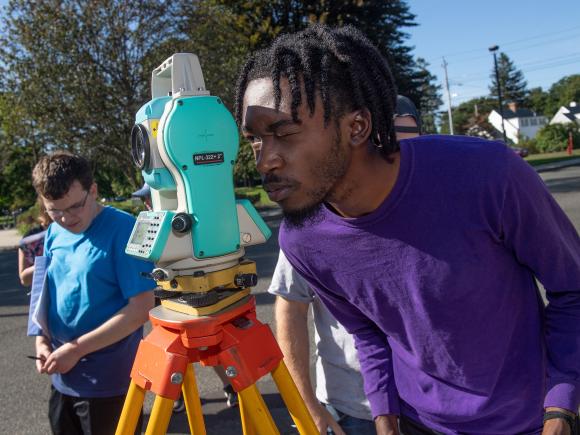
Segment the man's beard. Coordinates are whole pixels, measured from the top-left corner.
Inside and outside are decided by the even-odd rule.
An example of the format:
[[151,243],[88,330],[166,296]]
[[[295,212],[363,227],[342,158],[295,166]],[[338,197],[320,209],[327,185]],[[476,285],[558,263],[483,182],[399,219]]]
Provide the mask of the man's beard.
[[296,210],[283,210],[283,214],[285,225],[292,229],[300,229],[306,226],[315,224],[321,221],[323,217],[323,212],[322,214],[323,207],[322,202],[318,202],[313,205]]
[[346,173],[348,166],[348,161],[346,153],[341,147],[341,137],[339,128],[336,125],[334,143],[321,166],[312,169],[322,181],[321,185],[316,189],[306,193],[312,199],[311,203],[304,206],[298,209],[290,210],[283,209],[283,214],[285,223],[289,228],[300,229],[308,225],[312,225],[320,222],[324,217],[324,203],[328,200],[333,188],[339,180],[343,178]]

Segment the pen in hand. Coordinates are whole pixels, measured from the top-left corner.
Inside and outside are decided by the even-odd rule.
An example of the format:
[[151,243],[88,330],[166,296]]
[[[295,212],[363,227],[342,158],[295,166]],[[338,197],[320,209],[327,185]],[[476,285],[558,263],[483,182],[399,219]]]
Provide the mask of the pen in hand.
[[45,357],[40,357],[29,355],[25,356],[30,359],[35,360],[45,361]]

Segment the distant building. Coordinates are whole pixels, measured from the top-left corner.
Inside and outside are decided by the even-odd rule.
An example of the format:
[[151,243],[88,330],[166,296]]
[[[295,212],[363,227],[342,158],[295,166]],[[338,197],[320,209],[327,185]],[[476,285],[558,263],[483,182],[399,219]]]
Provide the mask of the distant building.
[[[530,139],[535,137],[537,133],[544,125],[548,124],[548,118],[537,114],[530,109],[518,108],[516,103],[510,102],[507,108],[503,109],[504,124],[507,138],[517,144],[521,138],[526,138]],[[493,127],[501,133],[502,131],[502,117],[495,109],[488,115],[488,120]]]
[[580,106],[578,106],[576,102],[571,102],[569,106],[562,106],[550,121],[550,124],[566,124],[574,122],[580,124]]

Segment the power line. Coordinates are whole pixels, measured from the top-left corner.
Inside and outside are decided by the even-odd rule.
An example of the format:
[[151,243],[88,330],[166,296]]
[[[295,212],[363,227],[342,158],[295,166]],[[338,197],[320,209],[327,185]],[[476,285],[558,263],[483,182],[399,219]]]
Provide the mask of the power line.
[[[507,42],[497,43],[500,47],[512,45],[521,42],[525,42],[534,39],[542,38],[547,36],[558,35],[562,36],[563,33],[580,29],[580,26],[576,26],[566,29],[559,30],[554,32],[545,33],[516,40]],[[469,53],[480,52],[487,49],[487,47],[483,47],[481,48],[471,49],[457,52],[449,54],[444,54],[447,58]],[[439,58],[433,58],[428,61],[433,62]],[[569,38],[570,36],[566,37]]]
[[[573,37],[580,37],[580,33],[571,36],[561,37],[548,41],[540,43],[536,43],[528,46],[511,49],[509,51],[510,54],[516,52],[524,51],[527,50],[545,45],[549,45],[560,42],[564,40],[568,40]],[[453,61],[452,64],[459,64],[471,62],[475,60],[486,58],[489,56],[486,54],[479,54],[481,55],[474,56]],[[500,44],[501,48],[505,45]],[[482,50],[478,49],[477,51],[479,52]]]
[[[519,63],[516,67],[525,73],[526,72],[547,68],[554,66],[566,65],[572,63],[572,64],[578,61],[580,53],[571,53],[565,55],[541,60]],[[464,79],[458,79],[461,84],[476,82],[489,77],[491,73],[485,73],[487,74],[466,75]],[[525,68],[529,66],[533,66],[533,68]],[[523,65],[523,69],[519,67]]]

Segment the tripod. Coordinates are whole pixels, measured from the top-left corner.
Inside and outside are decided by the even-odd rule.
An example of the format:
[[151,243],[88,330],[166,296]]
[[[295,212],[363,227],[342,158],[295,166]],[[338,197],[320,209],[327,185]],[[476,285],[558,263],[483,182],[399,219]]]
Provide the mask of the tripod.
[[156,395],[146,433],[150,435],[165,434],[171,417],[173,404],[182,390],[191,434],[206,435],[199,395],[192,362],[200,362],[207,366],[223,366],[239,399],[242,428],[245,435],[267,435],[279,433],[258,389],[254,382],[270,372],[301,435],[319,434],[317,429],[283,361],[283,357],[270,329],[256,318],[254,296],[246,296],[219,313],[196,317],[160,306],[151,310],[150,317],[153,327],[151,333],[140,343],[131,374],[131,382],[116,432],[117,435],[133,434],[144,402],[145,393],[148,389]]

